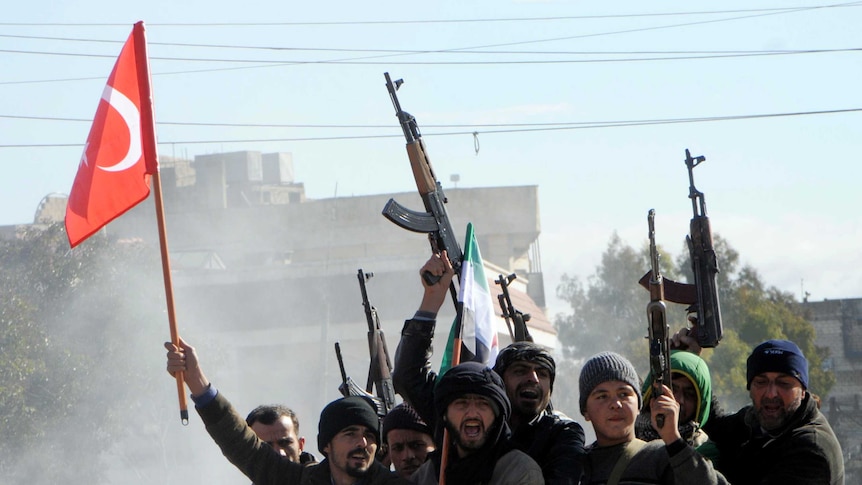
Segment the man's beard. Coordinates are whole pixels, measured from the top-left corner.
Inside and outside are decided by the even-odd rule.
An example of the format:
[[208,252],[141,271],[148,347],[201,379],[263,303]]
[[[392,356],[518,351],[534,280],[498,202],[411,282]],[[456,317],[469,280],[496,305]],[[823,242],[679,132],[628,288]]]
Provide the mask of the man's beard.
[[[801,398],[796,398],[789,406],[785,407],[783,401],[779,396],[774,398],[763,398],[760,403],[760,408],[756,410],[757,419],[761,427],[767,431],[773,431],[782,427],[787,421],[799,408],[801,404]],[[766,405],[775,406],[779,406],[778,412],[770,416],[765,416],[764,409]]]
[[[370,455],[365,448],[358,448],[347,454],[347,459],[345,465],[345,470],[348,475],[355,478],[361,478],[367,475],[370,469],[370,460],[369,462]],[[352,456],[357,454],[361,454],[364,458],[363,463],[368,463],[368,466],[362,465],[350,466],[351,455]]]
[[478,439],[468,440],[464,437],[465,433],[461,430],[455,428],[452,424],[447,421],[446,426],[454,439],[455,443],[464,450],[475,451],[484,447],[489,442],[491,431],[494,427],[493,423],[490,429],[486,429],[483,424],[479,424],[479,435]]

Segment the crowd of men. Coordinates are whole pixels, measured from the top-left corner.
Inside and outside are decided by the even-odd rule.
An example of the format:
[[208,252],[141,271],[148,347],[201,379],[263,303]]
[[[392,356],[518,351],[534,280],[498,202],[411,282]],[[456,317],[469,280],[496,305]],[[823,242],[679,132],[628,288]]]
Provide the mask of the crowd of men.
[[[671,353],[672,385],[658,387],[649,374],[643,381],[627,358],[606,350],[585,361],[579,377],[579,411],[595,432],[596,441],[587,445],[583,428],[551,406],[557,364],[547,349],[531,342],[515,342],[501,350],[492,368],[478,362],[464,362],[439,375],[432,370],[430,360],[436,315],[446,298],[454,272],[445,253],[432,256],[419,271],[440,277],[434,284],[421,277],[424,295],[416,315],[405,322],[394,363],[393,382],[403,401],[380,420],[373,403],[361,396],[344,397],[328,404],[320,414],[316,446],[324,459],[319,463],[304,450],[305,438],[299,435],[299,422],[291,410],[278,406],[260,406],[243,419],[203,373],[195,348],[181,339],[178,346],[167,342],[167,371],[182,373],[206,429],[228,460],[258,485],[273,484],[368,485],[409,483],[465,485],[600,484],[844,484],[843,455],[838,441],[808,387],[808,362],[796,344],[786,340],[767,340],[752,350],[747,362],[747,385],[752,403],[734,414],[718,415],[707,363],[700,358],[697,343],[684,329],[672,341],[689,349]],[[385,445],[387,466],[378,461],[380,444]]]

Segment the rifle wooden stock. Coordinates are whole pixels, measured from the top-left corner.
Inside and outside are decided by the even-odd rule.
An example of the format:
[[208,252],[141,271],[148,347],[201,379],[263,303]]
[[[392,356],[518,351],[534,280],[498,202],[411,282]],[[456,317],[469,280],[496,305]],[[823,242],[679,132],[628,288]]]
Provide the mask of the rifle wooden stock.
[[436,178],[426,152],[423,141],[420,139],[407,144],[406,148],[419,194],[423,196],[435,191],[437,187]]
[[[383,210],[383,215],[398,226],[411,231],[428,234],[432,250],[436,254],[446,251],[456,275],[460,279],[461,267],[463,260],[463,252],[453,232],[445,205],[447,201],[441,185],[434,172],[415,119],[412,115],[402,110],[397,95],[397,89],[404,82],[400,80],[393,82],[388,73],[384,73],[388,91],[407,142],[406,147],[416,185],[425,207],[425,212],[412,211],[390,198]],[[440,279],[427,271],[423,277],[428,284],[434,284]],[[450,286],[450,291],[455,299],[457,298],[454,286]]]
[[[694,284],[677,282],[666,277],[662,276],[663,300],[675,303],[690,305],[697,303],[697,291]],[[650,282],[653,277],[652,269],[643,275],[638,282],[645,290],[650,290]]]

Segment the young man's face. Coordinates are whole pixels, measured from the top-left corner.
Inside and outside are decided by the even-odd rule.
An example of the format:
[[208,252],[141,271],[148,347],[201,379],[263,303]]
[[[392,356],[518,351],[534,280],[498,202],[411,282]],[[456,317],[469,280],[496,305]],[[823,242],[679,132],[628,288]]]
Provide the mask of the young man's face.
[[352,425],[340,430],[324,448],[333,475],[345,474],[356,478],[363,477],[368,471],[373,463],[377,450],[377,444],[374,432],[369,428],[362,425]]
[[292,419],[287,416],[282,416],[271,424],[264,424],[258,421],[255,422],[250,426],[260,439],[268,443],[283,456],[287,457],[290,461],[299,463],[300,459],[300,455],[303,450],[305,440],[297,435]]
[[419,431],[408,429],[393,429],[387,433],[387,439],[390,459],[397,473],[403,478],[408,479],[426,460],[428,454],[434,451],[435,447],[431,436],[425,433]]
[[491,429],[496,417],[491,402],[485,397],[474,394],[466,394],[448,405],[445,417],[447,426],[456,444],[460,456],[466,456],[482,448],[488,441]]
[[550,401],[551,391],[551,375],[548,369],[528,361],[516,361],[505,370],[502,377],[504,381],[507,395],[511,403],[513,412],[529,418],[535,417],[545,409]]
[[789,374],[773,372],[766,372],[753,377],[749,392],[759,424],[767,431],[775,430],[783,426],[796,410],[800,407],[805,391],[800,381]]
[[672,388],[675,400],[680,404],[680,410],[679,423],[681,424],[696,420],[696,413],[698,406],[698,395],[697,390],[694,384],[689,378],[682,374],[672,373]]
[[609,446],[634,440],[634,424],[638,411],[638,396],[634,389],[626,383],[621,381],[606,381],[595,387],[588,397],[584,414],[585,419],[593,424],[598,446]]

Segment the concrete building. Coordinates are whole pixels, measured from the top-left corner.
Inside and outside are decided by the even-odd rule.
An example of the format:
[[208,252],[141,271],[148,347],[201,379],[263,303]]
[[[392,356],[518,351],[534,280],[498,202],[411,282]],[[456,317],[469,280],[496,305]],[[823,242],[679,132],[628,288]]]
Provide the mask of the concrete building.
[[845,465],[847,473],[847,483],[857,483],[850,478],[862,479],[862,298],[831,300],[804,303],[805,308],[810,312],[810,320],[816,329],[816,345],[830,348],[831,354],[823,365],[835,373],[836,383],[822,404],[822,410],[829,420],[842,445],[845,456]]
[[[294,180],[291,154],[249,151],[199,156],[192,160],[161,158],[161,178],[179,331],[203,352],[211,379],[229,394],[240,411],[267,402],[286,402],[309,422],[315,420],[322,406],[337,397],[341,378],[333,347],[340,342],[347,374],[364,386],[369,363],[366,322],[357,281],[358,268],[375,275],[367,284],[370,302],[377,308],[393,360],[403,321],[413,315],[423,295],[418,270],[431,253],[426,236],[401,229],[380,215],[390,197],[417,211],[423,207],[417,192],[311,200],[306,197],[303,184]],[[537,186],[481,188],[447,188],[448,210],[459,241],[468,221],[474,224],[492,296],[500,292],[494,281],[499,275],[517,274],[509,289],[516,308],[531,315],[530,330],[537,342],[555,348],[556,332],[543,311],[544,293],[538,239],[540,231]],[[141,240],[158,245],[155,205],[150,197],[92,237]],[[446,303],[438,317],[435,364],[439,362],[454,314],[453,305]],[[504,321],[498,317],[498,336],[501,347],[512,341]],[[51,202],[52,213],[63,214]]]

